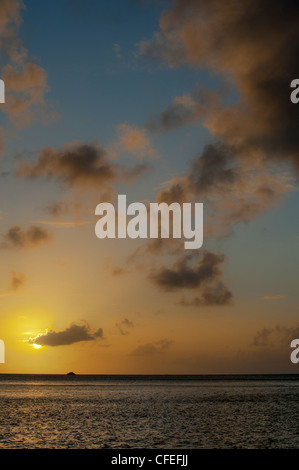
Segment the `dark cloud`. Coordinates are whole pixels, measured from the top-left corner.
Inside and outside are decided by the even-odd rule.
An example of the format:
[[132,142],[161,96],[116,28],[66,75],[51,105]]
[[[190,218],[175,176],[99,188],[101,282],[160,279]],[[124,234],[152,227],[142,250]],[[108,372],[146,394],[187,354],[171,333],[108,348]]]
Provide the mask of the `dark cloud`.
[[[65,144],[61,149],[56,149],[49,147],[45,147],[39,152],[36,162],[31,162],[19,164],[16,169],[17,177],[33,179],[42,177],[59,182],[68,187],[83,189],[85,188],[89,190],[93,189],[101,193],[101,197],[105,197],[105,200],[110,199],[114,193],[113,184],[119,181],[131,182],[142,175],[150,169],[150,166],[145,162],[136,165],[132,168],[126,168],[122,165],[116,163],[107,156],[106,150],[98,144],[79,142]],[[60,216],[63,212],[67,212],[69,208],[66,203],[59,202],[47,208],[55,216]]]
[[150,356],[163,353],[164,352],[169,349],[169,348],[173,343],[173,341],[165,340],[164,339],[159,341],[142,345],[136,348],[131,354],[133,356]]
[[47,243],[51,241],[53,237],[52,233],[48,230],[38,226],[30,226],[27,230],[23,230],[20,226],[12,226],[6,234],[2,236],[3,240],[4,240],[0,246],[3,248],[33,249],[44,243]]
[[203,150],[192,163],[190,168],[187,173],[186,177],[177,180],[167,189],[160,192],[157,197],[158,202],[164,201],[170,203],[176,201],[183,202],[193,197],[203,197],[209,195],[209,193],[221,193],[225,191],[230,190],[234,183],[239,182],[241,178],[240,170],[239,166],[235,164],[234,157],[231,148],[220,143],[206,145]]
[[179,290],[184,288],[189,289],[195,289],[200,287],[204,284],[212,282],[219,277],[222,273],[219,267],[224,262],[225,258],[224,254],[205,251],[194,267],[190,265],[190,261],[193,255],[185,255],[177,259],[170,269],[164,266],[150,275],[150,279],[159,287],[164,290],[169,291]]
[[147,55],[164,60],[171,66],[179,66],[185,64],[203,68],[210,68],[213,72],[225,74],[233,77],[240,95],[239,102],[216,111],[210,116],[205,124],[213,134],[235,149],[238,154],[238,158],[263,159],[290,161],[299,169],[299,156],[297,132],[299,121],[299,109],[290,102],[290,81],[297,76],[299,63],[298,54],[299,49],[298,32],[299,3],[295,0],[253,0],[240,3],[239,0],[229,0],[225,3],[221,0],[177,0],[173,9],[164,13],[160,19],[160,30],[153,39],[139,44],[140,50]]
[[227,186],[231,186],[239,177],[239,168],[233,165],[234,159],[230,149],[222,144],[206,145],[200,157],[193,161],[188,177],[190,188],[196,194],[205,194],[209,192],[209,190],[225,190]]
[[18,273],[13,271],[11,275],[10,288],[11,291],[16,292],[20,290],[25,284],[26,283],[28,278],[27,277],[24,273]]
[[134,323],[129,320],[126,317],[125,319],[118,323],[116,323],[116,326],[119,331],[121,335],[128,335],[129,331],[128,330],[134,327]]
[[185,176],[181,178],[176,178],[175,181],[171,181],[168,188],[161,190],[158,194],[156,198],[158,203],[163,202],[167,202],[165,203],[170,204],[173,202],[177,202],[181,204],[188,201],[189,197],[189,193],[188,182]]
[[197,290],[199,295],[190,300],[183,296],[177,304],[184,307],[200,307],[233,305],[233,294],[221,280],[222,274],[220,267],[225,261],[225,255],[218,253],[204,251],[200,259],[194,264],[194,259],[198,256],[198,252],[178,257],[170,268],[163,266],[151,273],[150,278],[152,282],[161,289],[167,292],[185,289],[193,290]]
[[91,329],[88,324],[79,325],[73,324],[71,326],[62,331],[57,332],[53,330],[49,330],[44,334],[39,335],[34,338],[31,338],[27,341],[31,344],[35,344],[45,346],[57,346],[70,345],[77,342],[88,341],[92,341],[98,338],[104,339],[102,327],[94,332]]
[[255,167],[251,165],[240,164],[233,148],[221,142],[206,145],[203,150],[192,162],[185,175],[179,178],[175,178],[167,183],[167,187],[159,191],[156,198],[158,202],[165,202],[169,204],[176,202],[182,203],[194,200],[199,200],[207,204],[209,210],[205,222],[205,235],[226,235],[230,234],[234,225],[240,222],[248,222],[267,211],[271,207],[278,203],[286,193],[294,189],[293,179],[287,173],[270,170],[262,165]]
[[191,300],[187,300],[183,297],[178,304],[185,307],[191,306],[196,307],[219,306],[232,305],[233,296],[231,292],[222,282],[218,282],[216,285],[212,286],[205,287],[202,291],[200,297],[196,297]]
[[117,178],[117,166],[111,161],[109,161],[104,150],[97,144],[80,143],[66,144],[62,149],[58,150],[48,147],[43,148],[38,155],[37,162],[33,163],[22,164],[17,168],[16,172],[19,177],[34,178],[42,176],[51,179],[57,180],[70,187],[74,186],[85,187],[100,187],[109,193],[112,192],[111,183],[115,182]]

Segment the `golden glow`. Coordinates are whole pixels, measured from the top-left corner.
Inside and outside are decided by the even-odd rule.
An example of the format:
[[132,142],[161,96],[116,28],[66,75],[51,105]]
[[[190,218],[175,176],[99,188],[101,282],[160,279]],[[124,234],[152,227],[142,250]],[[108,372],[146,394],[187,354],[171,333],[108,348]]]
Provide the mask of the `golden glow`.
[[43,346],[42,345],[34,344],[32,345],[34,349],[39,349]]

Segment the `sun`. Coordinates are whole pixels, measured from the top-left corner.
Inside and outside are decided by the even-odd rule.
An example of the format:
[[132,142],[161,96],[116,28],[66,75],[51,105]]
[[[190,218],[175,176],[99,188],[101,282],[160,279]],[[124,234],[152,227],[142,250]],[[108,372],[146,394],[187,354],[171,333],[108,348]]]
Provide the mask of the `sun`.
[[39,349],[43,346],[41,345],[37,344],[33,344],[33,348],[35,349]]

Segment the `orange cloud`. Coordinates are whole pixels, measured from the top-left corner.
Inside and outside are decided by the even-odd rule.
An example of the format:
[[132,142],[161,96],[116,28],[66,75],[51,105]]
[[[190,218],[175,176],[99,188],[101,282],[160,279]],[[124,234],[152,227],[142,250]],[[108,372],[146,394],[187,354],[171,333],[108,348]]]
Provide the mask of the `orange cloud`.
[[112,158],[114,158],[121,153],[127,153],[141,159],[146,158],[144,157],[156,158],[159,156],[152,147],[149,139],[146,134],[145,130],[135,125],[131,125],[125,123],[117,125],[117,131],[118,137],[117,141],[110,145],[110,154]]
[[[10,122],[13,126],[20,127],[27,126],[35,119],[36,115],[43,116],[53,117],[55,113],[49,112],[49,105],[45,99],[45,95],[49,88],[47,82],[47,73],[43,68],[35,63],[34,59],[28,57],[28,52],[21,42],[18,36],[18,31],[22,23],[21,11],[25,6],[21,0],[2,0],[0,7],[0,50],[3,63],[1,78],[5,81],[5,103],[1,105],[1,109],[7,116]],[[6,131],[2,128],[0,131],[0,152],[4,150],[4,140]]]
[[287,296],[283,294],[278,294],[276,295],[268,296],[264,296],[263,299],[268,300],[276,300],[283,299]]

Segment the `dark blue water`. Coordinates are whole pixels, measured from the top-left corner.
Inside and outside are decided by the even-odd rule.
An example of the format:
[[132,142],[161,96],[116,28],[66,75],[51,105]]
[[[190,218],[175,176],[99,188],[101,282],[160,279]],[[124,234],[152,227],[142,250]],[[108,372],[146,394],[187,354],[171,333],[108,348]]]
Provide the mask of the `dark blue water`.
[[20,375],[0,375],[0,448],[183,448],[299,448],[299,376],[271,376],[103,376]]

